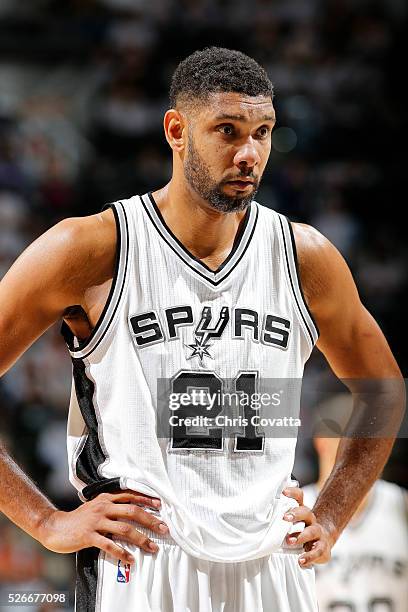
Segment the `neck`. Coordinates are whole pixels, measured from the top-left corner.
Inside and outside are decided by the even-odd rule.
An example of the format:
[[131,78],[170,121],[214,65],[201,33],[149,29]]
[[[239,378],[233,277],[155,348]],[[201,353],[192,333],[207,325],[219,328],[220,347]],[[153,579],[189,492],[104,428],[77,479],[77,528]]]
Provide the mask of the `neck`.
[[175,235],[192,254],[206,263],[209,267],[216,269],[226,258],[231,250],[240,225],[245,216],[246,210],[234,213],[223,213],[213,209],[184,181],[178,181],[174,178],[162,189],[153,192],[154,199],[167,225]]

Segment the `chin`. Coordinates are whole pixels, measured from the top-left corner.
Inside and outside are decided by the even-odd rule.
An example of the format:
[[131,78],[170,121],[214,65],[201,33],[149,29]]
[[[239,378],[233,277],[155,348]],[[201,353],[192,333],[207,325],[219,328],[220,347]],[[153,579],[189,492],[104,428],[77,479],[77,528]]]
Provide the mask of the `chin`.
[[241,197],[233,196],[235,197],[228,196],[223,194],[221,197],[213,197],[208,200],[209,205],[216,210],[226,213],[239,212],[245,210],[253,200],[254,195],[242,195]]

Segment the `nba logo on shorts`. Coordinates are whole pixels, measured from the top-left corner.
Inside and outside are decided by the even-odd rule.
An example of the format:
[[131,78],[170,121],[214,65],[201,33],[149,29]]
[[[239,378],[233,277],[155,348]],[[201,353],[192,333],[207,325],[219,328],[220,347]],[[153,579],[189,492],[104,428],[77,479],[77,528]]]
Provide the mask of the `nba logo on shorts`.
[[128,583],[130,579],[130,564],[123,564],[119,559],[117,567],[117,582],[126,583]]

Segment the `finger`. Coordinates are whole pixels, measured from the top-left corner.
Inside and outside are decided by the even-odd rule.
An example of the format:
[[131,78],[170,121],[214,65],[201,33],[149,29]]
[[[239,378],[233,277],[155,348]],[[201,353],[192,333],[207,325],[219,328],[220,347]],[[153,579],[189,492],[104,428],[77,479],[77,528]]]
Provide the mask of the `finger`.
[[98,532],[102,532],[106,534],[111,534],[125,541],[135,545],[147,552],[157,552],[159,548],[149,537],[139,531],[130,524],[117,521],[112,521],[108,519],[104,519],[98,526]]
[[283,518],[288,521],[296,523],[297,522],[303,522],[307,525],[310,525],[316,523],[316,518],[314,514],[311,509],[306,506],[301,506],[290,509],[286,512]]
[[147,496],[143,494],[127,490],[126,491],[115,493],[109,494],[102,494],[98,497],[106,496],[106,499],[114,503],[127,503],[142,504],[151,506],[155,508],[160,507],[161,503],[160,499]]
[[161,505],[161,500],[157,497],[148,496],[140,492],[127,489],[123,492],[133,494],[140,495],[143,499],[148,500],[148,504],[145,505],[152,505],[152,507],[159,508]]
[[[288,539],[288,544],[300,546],[305,544],[308,542],[312,542],[320,539],[322,534],[320,526],[316,525],[312,525],[307,527],[297,536],[290,535]],[[291,538],[295,537],[294,542]]]
[[158,507],[161,503],[159,499],[148,496],[141,493],[130,491],[122,491],[124,492],[110,494],[110,501],[117,503],[129,503],[151,505],[154,507]]
[[299,557],[298,561],[300,566],[303,568],[313,567],[311,566],[315,563],[325,563],[329,560],[329,556],[326,550],[325,544],[320,540],[313,544],[312,550],[302,553]]
[[303,505],[303,490],[298,487],[287,487],[283,490],[283,494],[286,496],[296,500],[299,504],[299,505]]
[[285,542],[290,545],[292,545],[296,544],[298,536],[299,536],[301,532],[295,532],[291,533],[288,533],[285,538]]
[[150,513],[133,504],[110,504],[106,511],[105,516],[112,519],[126,519],[134,521],[141,525],[150,529],[161,535],[168,534],[169,530],[166,524]]
[[121,561],[124,563],[134,564],[134,557],[123,548],[108,538],[96,533],[93,538],[92,545],[102,550],[108,554],[116,559]]

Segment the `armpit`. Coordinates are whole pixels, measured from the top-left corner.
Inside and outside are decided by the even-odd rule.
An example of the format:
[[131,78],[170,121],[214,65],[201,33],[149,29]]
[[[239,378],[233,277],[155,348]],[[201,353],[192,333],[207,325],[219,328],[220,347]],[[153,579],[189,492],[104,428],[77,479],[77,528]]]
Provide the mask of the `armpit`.
[[80,340],[86,340],[92,332],[92,326],[86,313],[82,306],[78,305],[74,305],[65,309],[62,317],[65,322],[73,334]]
[[85,311],[84,310],[81,305],[72,305],[65,309],[63,313],[63,318],[67,320],[73,320],[84,319],[89,322],[88,318]]

